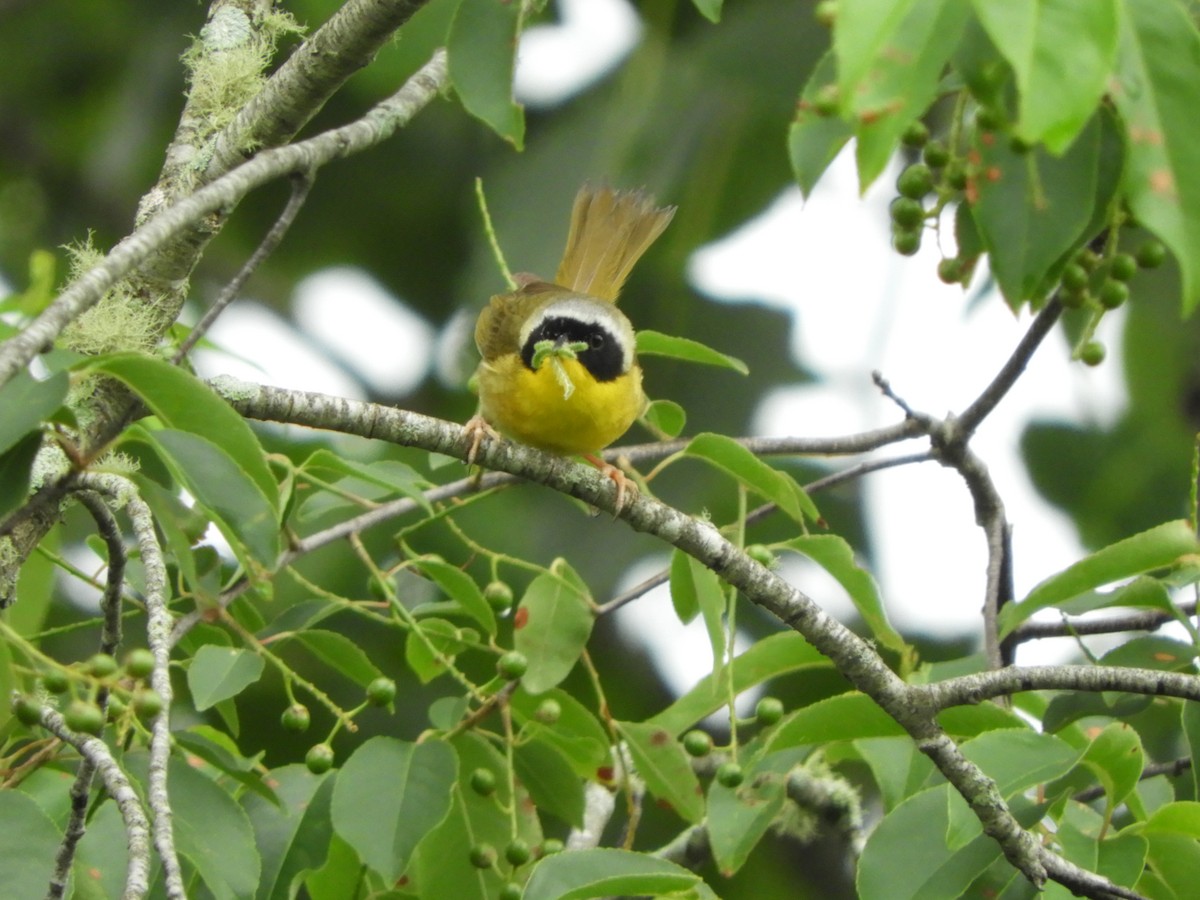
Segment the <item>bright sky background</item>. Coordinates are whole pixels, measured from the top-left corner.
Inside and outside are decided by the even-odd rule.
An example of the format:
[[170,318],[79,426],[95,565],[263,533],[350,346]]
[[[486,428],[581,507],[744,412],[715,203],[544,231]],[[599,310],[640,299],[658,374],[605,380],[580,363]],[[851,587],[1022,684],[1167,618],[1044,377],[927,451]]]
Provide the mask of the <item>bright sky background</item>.
[[[930,234],[918,256],[905,260],[889,248],[887,209],[896,172],[887,173],[860,199],[852,158],[847,152],[834,163],[807,204],[794,187],[785,191],[756,219],[734,234],[695,252],[687,275],[697,290],[717,300],[751,297],[793,313],[792,350],[821,380],[768,395],[756,415],[756,434],[818,436],[844,434],[895,422],[900,414],[871,384],[870,372],[878,368],[912,407],[938,415],[965,407],[994,375],[1029,325],[1029,316],[1014,317],[996,296],[970,310],[961,290],[943,285],[934,276],[939,253]],[[224,313],[210,337],[235,355],[204,353],[196,362],[204,376],[224,372],[283,386],[355,396],[358,392],[347,368],[381,391],[404,391],[424,376],[439,340],[432,327],[365,273],[351,269],[329,269],[312,274],[297,286],[294,301],[300,332],[262,305],[243,301]],[[903,631],[942,634],[979,633],[986,560],[983,534],[973,521],[970,499],[958,475],[933,463],[872,475],[865,483],[878,560],[875,568],[892,621]],[[995,479],[1013,525],[1018,596],[1081,553],[1069,522],[1036,495],[1019,461],[1017,441],[1026,421],[1049,417],[1070,421],[1110,421],[1124,404],[1119,376],[1118,322],[1109,316],[1103,326],[1110,359],[1096,370],[1068,362],[1066,347],[1054,335],[972,443]],[[558,0],[562,25],[531,28],[523,40],[516,82],[519,99],[532,106],[561,102],[618,64],[639,39],[639,18],[625,0]],[[710,670],[711,658],[702,626],[679,626],[664,588],[620,611],[620,625],[653,645],[666,677],[682,692]],[[792,557],[784,562],[783,574],[844,620],[853,610],[832,578]],[[1071,644],[1043,642],[1022,652],[1021,662],[1056,661],[1071,653]],[[645,561],[626,575],[631,586],[666,565],[666,554]]]

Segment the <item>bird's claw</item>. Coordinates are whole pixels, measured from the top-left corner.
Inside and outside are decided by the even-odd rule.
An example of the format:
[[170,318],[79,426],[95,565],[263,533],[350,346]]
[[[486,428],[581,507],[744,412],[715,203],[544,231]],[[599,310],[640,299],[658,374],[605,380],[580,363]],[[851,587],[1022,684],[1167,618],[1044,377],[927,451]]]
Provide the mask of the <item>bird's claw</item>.
[[474,465],[476,457],[485,437],[492,440],[500,440],[502,436],[480,415],[476,413],[464,426],[464,435],[470,438],[470,443],[466,458],[467,465]]

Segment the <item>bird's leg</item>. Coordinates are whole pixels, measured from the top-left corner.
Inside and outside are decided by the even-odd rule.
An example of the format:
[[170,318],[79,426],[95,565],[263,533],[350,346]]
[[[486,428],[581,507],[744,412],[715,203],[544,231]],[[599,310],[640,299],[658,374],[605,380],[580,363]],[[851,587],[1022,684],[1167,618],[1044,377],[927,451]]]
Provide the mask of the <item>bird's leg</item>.
[[583,454],[583,458],[598,469],[604,475],[614,482],[616,489],[616,494],[614,514],[619,514],[624,507],[627,494],[636,494],[638,490],[637,485],[627,477],[621,469],[607,462],[592,454]]
[[464,434],[470,438],[470,445],[467,455],[466,461],[468,465],[474,465],[476,456],[485,437],[491,440],[501,440],[501,435],[485,420],[481,414],[477,413],[464,425]]

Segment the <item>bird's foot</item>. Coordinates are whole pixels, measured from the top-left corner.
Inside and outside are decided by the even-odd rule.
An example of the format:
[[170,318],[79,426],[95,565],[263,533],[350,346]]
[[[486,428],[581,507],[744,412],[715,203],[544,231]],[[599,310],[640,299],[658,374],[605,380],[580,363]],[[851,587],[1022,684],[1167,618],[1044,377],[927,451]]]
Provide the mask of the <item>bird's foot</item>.
[[625,506],[627,498],[631,501],[638,492],[637,484],[626,476],[623,470],[591,454],[584,454],[583,458],[597,468],[601,473],[614,482],[616,493],[614,515],[619,515]]
[[501,435],[480,415],[476,413],[464,426],[464,434],[471,439],[466,459],[467,465],[474,465],[476,456],[485,438],[492,440],[502,440]]

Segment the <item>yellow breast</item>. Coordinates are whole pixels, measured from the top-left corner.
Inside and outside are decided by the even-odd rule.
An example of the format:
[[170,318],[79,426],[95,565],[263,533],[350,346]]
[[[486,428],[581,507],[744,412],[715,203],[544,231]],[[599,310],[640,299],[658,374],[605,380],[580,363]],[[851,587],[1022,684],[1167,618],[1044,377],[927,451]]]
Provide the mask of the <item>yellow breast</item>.
[[550,363],[534,371],[525,366],[517,354],[506,354],[479,366],[478,381],[482,415],[501,431],[522,442],[538,448],[566,455],[596,453],[623,435],[645,407],[640,366],[636,365],[613,381],[599,382],[575,359],[559,360],[563,371],[574,387],[568,392]]

